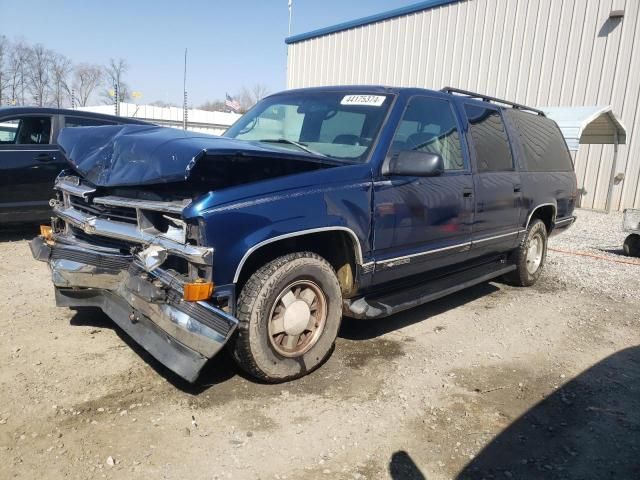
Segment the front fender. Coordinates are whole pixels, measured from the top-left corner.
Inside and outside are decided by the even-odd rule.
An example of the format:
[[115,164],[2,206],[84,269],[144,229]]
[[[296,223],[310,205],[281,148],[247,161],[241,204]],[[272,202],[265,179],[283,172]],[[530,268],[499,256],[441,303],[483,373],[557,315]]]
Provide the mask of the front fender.
[[360,264],[366,261],[370,253],[369,247],[371,181],[352,183],[338,183],[265,195],[203,210],[201,219],[207,244],[214,248],[213,273],[214,282],[219,285],[236,283],[242,266],[250,254],[262,246],[277,240],[308,233],[332,230],[346,231],[350,234],[357,249],[356,258]]

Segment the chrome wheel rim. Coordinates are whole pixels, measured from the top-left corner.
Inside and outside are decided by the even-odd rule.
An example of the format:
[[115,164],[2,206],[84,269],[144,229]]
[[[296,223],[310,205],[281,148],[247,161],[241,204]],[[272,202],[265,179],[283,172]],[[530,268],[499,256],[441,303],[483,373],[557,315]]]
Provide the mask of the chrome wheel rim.
[[268,325],[268,335],[271,345],[277,353],[285,357],[293,358],[301,356],[315,345],[323,332],[326,323],[327,313],[327,299],[320,287],[315,283],[309,280],[299,280],[284,288],[274,303],[270,313]]
[[544,245],[542,237],[540,234],[536,234],[530,239],[527,252],[526,261],[527,271],[531,274],[535,274],[539,268],[541,264],[544,250]]

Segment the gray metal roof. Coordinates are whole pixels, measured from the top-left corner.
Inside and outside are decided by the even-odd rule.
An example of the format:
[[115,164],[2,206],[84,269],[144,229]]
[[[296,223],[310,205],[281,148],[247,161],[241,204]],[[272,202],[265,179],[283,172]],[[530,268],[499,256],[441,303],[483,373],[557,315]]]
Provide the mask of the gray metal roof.
[[561,129],[567,143],[569,150],[577,151],[579,144],[626,144],[626,129],[622,122],[613,112],[610,106],[579,106],[575,107],[538,107],[548,117],[555,121]]

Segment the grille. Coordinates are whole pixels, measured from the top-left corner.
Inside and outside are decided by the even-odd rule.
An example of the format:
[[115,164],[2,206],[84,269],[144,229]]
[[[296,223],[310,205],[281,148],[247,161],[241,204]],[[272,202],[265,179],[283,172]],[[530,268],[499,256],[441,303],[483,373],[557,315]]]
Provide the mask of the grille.
[[102,254],[63,248],[53,248],[51,255],[51,259],[63,259],[91,265],[102,268],[119,270],[128,268],[132,260],[132,257],[128,256],[102,255]]
[[83,198],[75,196],[70,196],[69,200],[72,207],[80,211],[102,219],[107,219],[132,224],[137,225],[137,216],[135,208],[115,206],[111,206],[91,203]]

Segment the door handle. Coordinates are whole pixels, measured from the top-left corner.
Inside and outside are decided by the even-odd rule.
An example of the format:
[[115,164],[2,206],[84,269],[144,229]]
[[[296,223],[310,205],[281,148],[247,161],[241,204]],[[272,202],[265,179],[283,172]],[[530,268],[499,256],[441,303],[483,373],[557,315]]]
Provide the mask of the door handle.
[[521,192],[521,184],[515,184],[514,187],[514,193],[518,193]]
[[472,197],[473,195],[473,190],[470,188],[467,188],[463,189],[463,197],[468,198]]
[[35,160],[41,162],[45,162],[54,161],[56,156],[50,153],[42,153],[35,156]]

